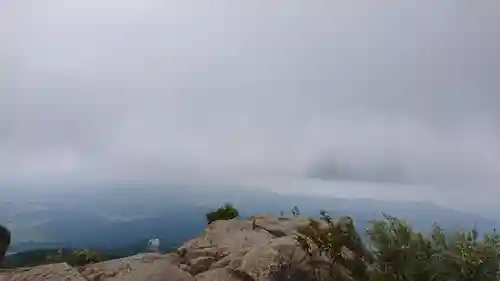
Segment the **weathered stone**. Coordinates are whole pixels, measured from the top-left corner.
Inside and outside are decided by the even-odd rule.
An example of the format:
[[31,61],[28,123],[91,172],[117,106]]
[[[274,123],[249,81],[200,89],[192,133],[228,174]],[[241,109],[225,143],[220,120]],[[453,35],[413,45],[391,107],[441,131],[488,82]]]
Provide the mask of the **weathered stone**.
[[249,247],[247,247],[234,252],[212,264],[211,269],[221,268],[228,267],[237,268],[241,263],[242,258],[252,249]]
[[311,219],[305,217],[289,218],[278,218],[274,216],[267,214],[252,216],[251,220],[255,220],[255,224],[257,228],[265,230],[275,237],[291,236],[297,233],[297,230],[308,225]]
[[256,246],[249,251],[243,258],[241,264],[238,268],[234,268],[247,274],[257,281],[261,281],[268,280],[271,270],[280,264],[278,263],[298,262],[305,258],[306,254],[303,250],[298,247],[293,237],[287,237],[274,238],[266,243],[264,243]]
[[188,271],[194,274],[200,275],[202,271],[226,272],[221,269],[225,269],[232,274],[230,278],[249,279],[255,281],[268,280],[272,271],[281,263],[299,263],[305,258],[306,254],[298,245],[294,237],[300,229],[309,226],[310,219],[304,217],[292,218],[280,218],[267,214],[253,216],[248,220],[241,220],[235,219],[223,221],[217,221],[209,225],[200,236],[185,243],[179,250],[184,264]]
[[204,271],[208,270],[212,264],[216,261],[214,257],[198,257],[194,259],[193,259],[188,262],[189,270],[191,274],[195,275]]
[[211,247],[205,247],[193,249],[189,250],[191,251],[186,251],[186,252],[183,258],[187,260],[195,259],[201,257],[217,257],[219,253],[218,248],[214,245],[209,246]]
[[218,221],[211,223],[200,236],[189,241],[179,248],[178,252],[180,252],[182,256],[187,256],[199,251],[206,251],[200,249],[210,249],[211,252],[215,247],[218,252],[227,252],[226,255],[233,251],[256,244],[274,237],[265,230],[253,230],[252,225],[250,221],[237,220],[233,219],[234,220]]
[[241,249],[249,249],[257,245],[266,242],[274,237],[267,231],[260,229],[253,230],[251,222],[242,220],[234,220],[218,221],[211,223],[204,232],[198,237],[189,241],[179,248],[178,251],[184,264],[188,264],[190,272],[198,273],[199,269],[192,266],[192,260],[202,257],[211,257],[211,259],[204,258],[204,263],[210,261],[212,265],[220,260],[224,260],[221,264],[225,265],[231,263],[232,259],[225,259],[226,257],[231,256],[236,257],[241,256]]
[[77,270],[65,263],[55,263],[57,264],[52,264],[14,270],[8,272],[0,276],[0,281],[87,281],[83,276],[79,274]]
[[165,255],[164,254],[164,258],[169,261],[169,262],[173,264],[178,265],[180,264],[181,260],[180,255],[179,257],[178,253],[169,253]]
[[89,281],[175,281],[192,281],[195,279],[190,274],[183,270],[178,266],[172,263],[172,256],[161,255],[157,254],[140,254],[134,256],[88,265],[80,268],[81,274]]
[[194,277],[198,281],[244,281],[244,280],[240,278],[235,274],[229,270],[224,268],[220,268],[216,269],[212,269],[208,271],[199,274]]

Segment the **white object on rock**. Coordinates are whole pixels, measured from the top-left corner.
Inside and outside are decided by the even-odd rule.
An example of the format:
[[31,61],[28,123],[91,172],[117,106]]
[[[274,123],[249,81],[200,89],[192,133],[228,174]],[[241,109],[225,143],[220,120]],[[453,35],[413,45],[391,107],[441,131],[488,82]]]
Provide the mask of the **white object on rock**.
[[161,241],[157,238],[153,238],[155,239],[150,239],[148,242],[148,250],[151,252],[159,252],[160,242]]

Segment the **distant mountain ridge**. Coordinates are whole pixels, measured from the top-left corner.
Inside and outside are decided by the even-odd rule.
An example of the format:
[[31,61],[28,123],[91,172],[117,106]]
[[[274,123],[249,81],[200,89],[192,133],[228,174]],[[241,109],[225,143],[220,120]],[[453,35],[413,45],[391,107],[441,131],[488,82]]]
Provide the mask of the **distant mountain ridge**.
[[[13,212],[7,212],[5,204],[1,219],[13,232],[13,242],[9,251],[13,252],[60,247],[65,248],[87,248],[110,249],[121,248],[146,239],[159,238],[166,247],[175,247],[202,231],[206,225],[204,215],[209,211],[227,202],[233,203],[244,217],[257,213],[289,214],[293,206],[298,206],[302,214],[317,217],[320,210],[326,210],[334,216],[350,215],[354,218],[359,229],[365,228],[367,221],[381,218],[382,212],[410,221],[415,228],[424,231],[429,229],[433,222],[438,222],[446,229],[454,230],[469,229],[475,225],[481,232],[488,231],[500,225],[497,221],[471,213],[457,211],[426,202],[413,202],[381,201],[366,199],[353,199],[290,195],[282,195],[271,192],[238,188],[219,188],[215,190],[205,190],[188,187],[169,188],[136,186],[121,188],[115,186],[64,192],[45,194],[26,197],[18,206],[24,206]],[[29,204],[25,202],[36,202],[36,204]],[[18,195],[17,200],[24,197]]]

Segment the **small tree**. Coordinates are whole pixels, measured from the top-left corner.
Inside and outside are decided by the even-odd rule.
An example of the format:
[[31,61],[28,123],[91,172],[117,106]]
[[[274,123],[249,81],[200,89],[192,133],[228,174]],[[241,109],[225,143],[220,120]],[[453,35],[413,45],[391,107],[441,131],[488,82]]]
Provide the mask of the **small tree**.
[[306,252],[309,259],[307,262],[311,267],[316,280],[368,280],[368,263],[370,254],[363,244],[360,237],[355,228],[353,219],[349,217],[342,217],[336,221],[323,210],[321,213],[321,221],[311,220],[308,226],[299,229],[296,239],[300,247]]
[[231,204],[227,203],[219,208],[215,211],[207,213],[206,217],[208,224],[218,220],[227,220],[231,219],[236,218],[240,215],[237,209]]
[[5,227],[6,226],[0,225],[0,262],[2,262],[3,258],[4,258],[11,241],[11,235],[10,231]]

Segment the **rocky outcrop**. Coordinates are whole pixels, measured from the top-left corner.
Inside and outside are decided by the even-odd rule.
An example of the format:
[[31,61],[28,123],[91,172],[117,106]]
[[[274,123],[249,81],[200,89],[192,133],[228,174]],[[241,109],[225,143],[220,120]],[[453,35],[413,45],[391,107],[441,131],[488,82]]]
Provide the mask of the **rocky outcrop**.
[[144,254],[140,254],[134,256],[87,265],[78,269],[81,275],[88,281],[147,281],[194,281],[193,277],[179,267],[176,259],[176,255]]
[[[300,228],[308,225],[310,220],[306,218],[280,218],[265,214],[252,217],[248,220],[235,219],[224,221],[216,221],[211,224],[197,237],[188,241],[179,248],[177,252],[165,255],[149,253],[88,265],[75,269],[63,263],[36,267],[22,271],[13,271],[0,275],[0,281],[42,281],[46,280],[55,281],[63,280],[72,281],[205,281],[213,280],[246,281],[290,280],[276,277],[276,273],[280,266],[287,263],[299,263],[306,257],[306,253],[298,246],[294,236]],[[286,269],[277,273],[285,275],[289,273]]]
[[280,218],[270,215],[265,214],[252,217],[248,220],[237,220],[217,221],[208,226],[206,230],[199,236],[187,242],[179,248],[178,253],[180,257],[180,261],[190,273],[194,275],[197,280],[207,280],[211,276],[224,276],[219,278],[227,280],[242,280],[259,281],[270,280],[273,269],[283,263],[299,262],[305,258],[306,254],[296,243],[294,236],[300,228],[309,225],[310,220],[306,218]]

